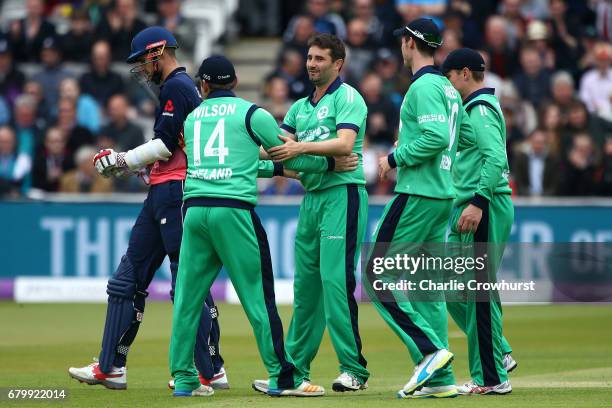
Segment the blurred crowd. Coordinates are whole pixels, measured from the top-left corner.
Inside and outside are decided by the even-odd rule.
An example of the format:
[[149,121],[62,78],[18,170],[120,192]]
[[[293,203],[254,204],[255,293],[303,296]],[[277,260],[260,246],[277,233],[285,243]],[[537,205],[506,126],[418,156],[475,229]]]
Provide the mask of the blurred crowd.
[[[439,65],[451,50],[464,46],[480,50],[488,64],[487,85],[495,88],[505,114],[507,129],[507,150],[511,168],[511,184],[517,196],[610,196],[612,189],[612,0],[306,0],[283,4],[293,9],[287,19],[265,24],[267,18],[260,18],[265,30],[252,32],[243,20],[243,35],[281,35],[283,43],[275,68],[265,77],[262,104],[281,122],[292,102],[311,93],[312,87],[304,70],[308,39],[314,32],[330,32],[342,37],[348,46],[348,57],[341,76],[362,93],[369,110],[364,151],[364,163],[370,194],[391,194],[394,181],[377,181],[377,157],[388,152],[396,138],[400,105],[412,75],[403,65],[398,42],[392,35],[393,28],[422,15],[431,16],[442,29],[444,43],[435,56]],[[101,148],[130,149],[151,137],[156,104],[149,92],[130,77],[124,63],[133,36],[149,24],[163,25],[175,33],[181,45],[179,60],[188,60],[194,43],[193,31],[182,0],[24,0],[26,17],[18,19],[0,18],[0,196],[22,196],[37,192],[134,192],[147,188],[135,177],[113,180],[98,177],[90,161],[95,151]],[[304,193],[298,182],[277,177],[262,186],[262,194],[288,195]],[[239,10],[257,16],[248,5],[282,15],[280,0],[243,0]],[[0,0],[0,6],[11,0]]]
[[[488,65],[485,85],[495,88],[505,114],[507,129],[507,153],[511,168],[511,185],[515,194],[522,196],[612,196],[612,11],[612,1],[556,0],[306,0],[301,10],[290,19],[282,36],[283,44],[276,67],[265,79],[265,105],[280,122],[293,101],[312,92],[305,68],[308,38],[315,32],[328,32],[341,36],[347,45],[348,56],[342,72],[343,79],[361,92],[368,106],[364,164],[370,194],[388,194],[392,192],[394,181],[382,183],[377,179],[377,158],[391,149],[397,133],[399,108],[410,81],[411,73],[403,65],[399,44],[392,34],[394,28],[423,15],[432,17],[443,31],[443,43],[436,55],[436,64],[440,65],[450,51],[464,46],[480,50]],[[293,181],[275,180],[265,191],[271,193],[300,194],[300,188]]]

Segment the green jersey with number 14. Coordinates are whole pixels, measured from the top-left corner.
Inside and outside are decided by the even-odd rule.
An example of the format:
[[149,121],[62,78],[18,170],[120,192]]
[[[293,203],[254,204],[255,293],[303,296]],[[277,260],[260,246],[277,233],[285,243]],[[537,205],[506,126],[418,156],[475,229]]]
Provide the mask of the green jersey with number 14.
[[400,110],[400,123],[398,145],[395,151],[389,155],[389,161],[392,167],[398,166],[397,180],[395,192],[440,199],[450,199],[455,197],[451,169],[457,148],[458,126],[464,113],[461,107],[461,98],[448,79],[432,66],[426,66],[417,71],[413,77],[413,81],[402,103]]
[[[187,173],[183,200],[200,197],[240,200],[252,205],[257,203],[257,189],[256,178],[262,169],[259,158],[259,145],[266,149],[283,144],[278,136],[282,133],[275,120],[268,112],[245,100],[237,97],[230,91],[214,91],[201,104],[188,115],[184,125],[185,152],[188,160]],[[283,165],[289,169],[314,173],[327,171],[331,166],[326,158],[304,155],[288,160]]]

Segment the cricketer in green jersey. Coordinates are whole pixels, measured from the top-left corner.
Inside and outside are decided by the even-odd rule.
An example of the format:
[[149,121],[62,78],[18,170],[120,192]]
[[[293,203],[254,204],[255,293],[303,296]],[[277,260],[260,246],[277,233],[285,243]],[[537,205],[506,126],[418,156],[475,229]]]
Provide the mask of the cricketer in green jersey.
[[340,375],[331,386],[335,392],[366,390],[369,376],[366,360],[362,354],[362,346],[358,328],[358,308],[354,293],[356,286],[355,271],[367,223],[368,200],[362,163],[362,151],[367,113],[367,107],[361,95],[352,87],[342,82],[338,74],[345,61],[345,47],[341,40],[331,34],[317,34],[310,39],[306,66],[310,81],[316,86],[312,94],[295,102],[288,111],[281,126],[287,133],[286,143],[269,150],[271,159],[284,161],[302,153],[325,156],[358,154],[359,166],[355,171],[339,173],[302,173],[299,178],[307,191],[300,208],[295,244],[294,311],[287,337],[287,350],[292,356],[297,367],[309,376],[311,363],[317,354],[326,326],[338,359]]
[[[233,65],[225,57],[215,56],[204,60],[198,74],[205,99],[187,118],[184,125],[185,151],[188,160],[187,175],[183,199],[186,211],[180,257],[183,261],[178,272],[170,349],[170,368],[175,380],[175,396],[208,396],[213,392],[201,388],[193,363],[193,350],[202,302],[223,265],[226,269],[254,331],[259,351],[270,378],[268,394],[273,395],[319,396],[324,394],[324,388],[306,382],[304,374],[296,368],[291,357],[285,350],[282,324],[275,305],[272,265],[266,234],[254,209],[256,202],[256,177],[266,166],[259,166],[259,146],[269,149],[282,143],[279,139],[280,131],[275,120],[268,112],[245,100],[236,97],[231,90],[237,82]],[[332,169],[337,162],[332,158],[301,156],[285,162],[285,166],[294,170],[324,173]],[[346,167],[351,170],[357,167],[357,157],[347,157],[346,161],[354,161]]]
[[[448,335],[446,306],[443,297],[427,302],[420,302],[408,299],[399,300],[395,294],[374,289],[373,258],[392,255],[383,247],[384,243],[413,243],[416,249],[424,243],[435,242],[443,243],[448,219],[455,194],[453,189],[451,169],[457,146],[458,128],[462,118],[461,99],[451,84],[433,65],[433,54],[441,44],[441,38],[438,28],[431,19],[420,18],[395,31],[403,39],[401,48],[405,65],[411,68],[413,73],[412,82],[400,109],[400,124],[397,148],[390,155],[379,160],[379,174],[383,179],[391,169],[397,167],[396,195],[386,207],[375,234],[376,245],[366,266],[364,284],[378,312],[406,346],[416,366],[415,373],[398,393],[400,398],[451,397],[458,396],[450,364],[454,355],[448,351]],[[415,271],[427,280],[428,271]]]
[[[457,195],[450,220],[448,242],[466,243],[477,242],[492,243],[487,249],[488,258],[486,279],[494,281],[503,253],[503,246],[509,238],[514,217],[514,211],[508,179],[509,170],[506,152],[506,127],[502,111],[493,89],[484,87],[485,61],[479,53],[466,47],[450,52],[442,67],[443,71],[461,95],[467,114],[464,118],[472,135],[467,138],[475,141],[470,145],[460,146],[453,169],[453,178]],[[466,302],[447,302],[448,310],[457,324],[468,336],[469,363],[472,381],[459,388],[459,392],[465,394],[505,394],[512,391],[507,373],[517,365],[510,355],[512,350],[502,334],[502,313],[498,295],[493,291],[487,295],[490,301],[475,300],[475,294],[468,293]]]

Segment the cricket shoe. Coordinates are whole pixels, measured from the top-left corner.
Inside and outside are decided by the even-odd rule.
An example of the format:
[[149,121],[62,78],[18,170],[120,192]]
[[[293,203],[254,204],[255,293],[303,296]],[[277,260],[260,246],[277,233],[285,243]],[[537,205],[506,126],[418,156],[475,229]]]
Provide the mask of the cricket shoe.
[[118,390],[123,390],[127,389],[127,369],[124,367],[113,367],[110,373],[103,373],[100,369],[98,361],[94,361],[93,363],[87,366],[79,368],[73,367],[68,368],[69,376],[77,380],[82,383],[86,383],[90,385],[95,385],[100,384],[109,389]]
[[457,386],[457,391],[462,395],[484,395],[491,394],[502,395],[512,393],[512,388],[509,380],[499,384],[492,386],[480,386],[471,381],[461,386]]
[[456,385],[447,385],[445,386],[437,386],[431,387],[425,386],[408,396],[408,398],[416,399],[427,398],[453,398],[459,396]]
[[[202,376],[202,374],[198,373],[200,383],[203,385],[209,386],[215,389],[228,389],[230,388],[225,370],[222,366],[219,372],[216,373],[211,379],[207,379]],[[167,386],[171,389],[175,389],[174,379],[170,379]]]
[[441,349],[425,356],[415,368],[413,376],[410,379],[401,390],[397,392],[398,398],[407,398],[429,380],[438,371],[446,367],[453,361],[454,354],[445,349]]
[[269,387],[269,380],[254,380],[252,383],[252,388],[256,391],[266,394],[268,393]]
[[510,353],[506,353],[503,357],[503,366],[505,370],[509,373],[516,369],[518,365],[516,361],[515,361]]
[[368,388],[367,382],[363,383],[361,381],[351,374],[346,372],[342,372],[339,377],[335,379],[332,385],[333,391],[338,392],[353,391],[364,390]]
[[271,396],[278,397],[288,396],[303,397],[314,397],[323,396],[325,392],[324,388],[320,386],[312,384],[304,380],[299,387],[292,389],[272,389],[268,388],[267,394]]
[[212,387],[205,385],[201,385],[194,390],[190,391],[174,391],[173,394],[174,397],[208,397],[213,395],[214,391]]

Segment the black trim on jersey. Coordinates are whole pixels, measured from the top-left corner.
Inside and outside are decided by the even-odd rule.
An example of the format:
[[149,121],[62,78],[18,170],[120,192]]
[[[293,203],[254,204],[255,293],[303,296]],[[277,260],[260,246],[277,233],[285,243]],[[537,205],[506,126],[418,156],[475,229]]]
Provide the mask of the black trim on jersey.
[[[491,300],[488,295],[488,291],[482,291],[478,292],[475,308],[477,326],[478,346],[480,360],[483,376],[484,386],[493,386],[501,383],[495,364],[492,334]],[[476,247],[481,247],[489,241],[489,202],[487,201],[483,208],[483,212],[481,220],[474,234],[474,242],[481,244]],[[487,263],[486,267],[481,270],[477,270],[476,275],[477,282],[489,282],[488,269]],[[478,253],[477,256],[481,256],[486,255]],[[489,301],[484,301],[485,297]],[[480,248],[479,252],[484,248]]]
[[463,100],[463,102],[464,106],[470,102],[472,100],[481,95],[494,95],[495,93],[495,89],[493,88],[482,88],[476,91],[475,91]]
[[241,200],[228,198],[210,197],[193,197],[186,200],[185,199],[184,206],[185,209],[196,206],[207,207],[226,207],[251,210],[256,206]]
[[292,134],[294,134],[296,133],[296,129],[284,123],[282,123],[280,127],[282,129],[283,129]]
[[485,197],[481,195],[476,193],[470,202],[470,204],[471,204],[481,209],[483,209],[488,206],[489,200]]
[[313,99],[315,95],[316,91],[316,89],[308,96],[308,100],[310,104],[314,107],[322,100],[325,95],[331,94],[337,90],[343,83],[343,82],[339,76],[328,86],[328,87],[326,91],[322,97],[321,97],[317,103],[313,103]]
[[432,74],[436,75],[445,76],[433,65],[428,65],[419,69],[412,77],[411,82],[413,83],[421,77],[426,74]]
[[276,307],[274,287],[274,279],[270,251],[267,236],[259,217],[253,209],[250,212],[253,226],[259,246],[261,268],[263,293],[271,332],[273,347],[281,368],[278,379],[278,389],[291,389],[295,388],[300,384],[294,384],[293,374],[295,369],[294,365],[285,359],[284,335],[282,323]]
[[273,162],[274,169],[273,172],[273,176],[283,176],[284,172],[284,167],[282,163],[278,162]]
[[357,133],[359,133],[360,127],[354,124],[350,123],[340,123],[336,125],[336,130],[345,129],[349,129],[353,130]]
[[345,240],[346,238],[345,254],[346,297],[350,315],[352,328],[354,339],[357,349],[359,364],[366,369],[367,362],[362,353],[362,344],[358,327],[358,306],[354,294],[356,288],[355,271],[355,257],[357,249],[359,209],[360,203],[358,187],[356,184],[347,184],[347,210]]
[[260,107],[255,104],[253,104],[249,109],[246,114],[245,119],[245,123],[246,129],[248,133],[254,142],[259,146],[263,145],[262,144],[258,137],[255,134],[252,129],[251,124],[251,119],[254,112]]
[[473,108],[479,105],[487,107],[490,110],[501,120],[500,115],[498,111],[494,106],[493,104],[487,101],[482,99],[478,99],[466,105],[464,104],[466,112],[469,114]]
[[395,168],[397,167],[397,163],[393,152],[387,156],[387,157],[389,165],[391,168]]
[[[395,322],[413,341],[423,355],[429,354],[438,350],[437,348],[425,334],[394,301],[380,301],[381,304],[387,311]],[[387,243],[391,243],[402,214],[410,196],[406,194],[398,194],[394,199],[382,222],[376,237],[376,244]],[[366,275],[370,286],[377,278],[373,271],[373,261],[375,257],[386,257],[386,249],[377,245],[369,258],[366,270]],[[386,299],[393,299],[393,293],[388,290],[376,291],[376,295]]]

